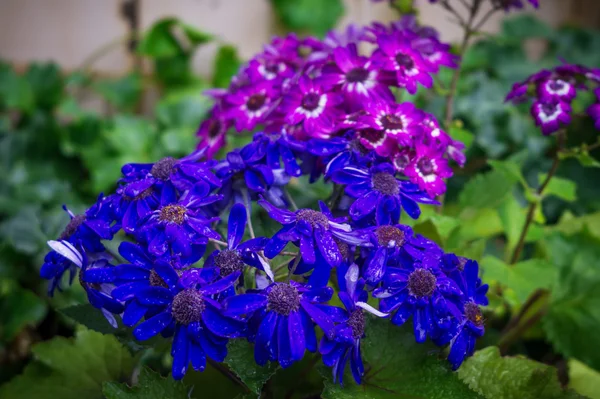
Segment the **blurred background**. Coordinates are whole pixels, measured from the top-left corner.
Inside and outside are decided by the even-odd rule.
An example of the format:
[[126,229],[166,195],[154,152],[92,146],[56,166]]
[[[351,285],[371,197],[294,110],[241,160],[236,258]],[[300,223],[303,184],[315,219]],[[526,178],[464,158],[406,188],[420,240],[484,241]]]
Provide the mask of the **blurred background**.
[[[76,280],[72,288],[53,298],[46,297],[47,284],[38,277],[48,239],[56,239],[70,218],[60,207],[64,204],[79,214],[101,193],[113,190],[124,162],[153,162],[165,156],[182,157],[196,147],[195,131],[211,105],[203,91],[211,87],[226,87],[240,65],[254,55],[275,35],[292,32],[322,36],[330,29],[354,23],[364,25],[374,21],[390,22],[400,17],[385,1],[377,3],[363,0],[0,0],[0,385],[20,372],[31,358],[31,345],[58,336],[72,336],[75,325],[59,309],[87,301]],[[547,170],[551,159],[544,156],[551,142],[534,126],[527,107],[519,108],[502,102],[511,85],[544,67],[556,66],[561,59],[594,67],[600,66],[600,0],[540,0],[540,11],[525,8],[522,12],[497,13],[488,21],[465,56],[454,109],[459,122],[451,132],[468,146],[468,161],[464,169],[457,169],[448,189],[450,203],[466,179],[487,168],[487,159],[502,159],[513,153],[525,166],[526,178],[536,185],[539,172]],[[544,215],[554,223],[564,210],[567,216],[594,211],[600,206],[600,187],[582,183],[599,180],[598,169],[584,168],[576,160],[563,162],[558,174],[579,183],[577,200],[550,199],[544,203]],[[443,9],[426,0],[414,0],[420,21],[439,30],[442,40],[456,44],[463,32]],[[439,116],[443,114],[443,87],[448,87],[451,71],[443,70],[438,77],[442,84],[429,91],[420,91],[410,100]],[[471,225],[473,237],[488,238],[503,234],[500,220],[485,218]],[[576,141],[593,142],[595,131],[589,120],[576,120],[572,127]],[[585,98],[574,102],[575,113],[584,112]],[[413,1],[398,0],[407,7]]]

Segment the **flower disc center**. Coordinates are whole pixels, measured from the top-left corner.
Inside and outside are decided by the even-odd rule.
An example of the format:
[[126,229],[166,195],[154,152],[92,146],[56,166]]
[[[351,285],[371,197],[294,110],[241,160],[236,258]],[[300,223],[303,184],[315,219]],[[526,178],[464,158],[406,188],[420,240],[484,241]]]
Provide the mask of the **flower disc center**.
[[429,175],[434,173],[434,166],[432,162],[429,158],[422,158],[417,161],[417,167],[421,174],[425,175]]
[[253,95],[249,97],[246,103],[246,106],[249,111],[256,111],[262,108],[265,104],[267,99],[265,95],[261,93],[258,93]]
[[179,225],[183,224],[186,216],[187,210],[185,207],[178,205],[167,205],[160,210],[159,219],[161,222],[174,223]]
[[220,252],[216,255],[214,259],[215,265],[219,267],[221,277],[225,277],[235,272],[243,270],[244,266],[240,253],[236,250],[225,249]]
[[357,83],[366,81],[369,75],[369,71],[367,69],[360,67],[359,67],[351,69],[347,74],[346,72],[346,79],[348,83]]
[[150,173],[156,178],[165,181],[169,180],[171,174],[173,170],[176,160],[171,157],[166,157],[156,162],[152,167]]
[[363,311],[360,307],[351,313],[347,322],[352,329],[354,339],[355,338],[359,338],[364,335],[365,327],[365,319]]
[[405,236],[403,231],[398,228],[394,226],[387,225],[385,226],[381,226],[376,228],[375,232],[379,245],[386,247],[398,247],[403,245],[405,240]]
[[308,111],[312,111],[318,108],[321,96],[313,92],[312,92],[305,95],[304,96],[301,103],[302,108],[303,108]]
[[373,175],[372,178],[372,185],[373,189],[383,194],[388,195],[394,196],[398,195],[400,191],[398,182],[396,178],[392,174],[385,172],[381,172]]
[[292,312],[297,311],[300,306],[300,298],[296,289],[290,285],[282,283],[274,285],[268,294],[268,300],[267,309],[282,315],[287,316]]
[[396,54],[395,59],[396,62],[398,66],[403,67],[410,70],[414,68],[414,62],[412,58],[408,55],[400,52],[400,53]]
[[312,228],[318,225],[322,226],[326,231],[329,227],[329,221],[327,217],[321,212],[310,209],[300,209],[296,214],[297,219],[305,221],[311,224]]
[[408,287],[411,294],[417,297],[428,297],[432,295],[435,290],[437,280],[435,276],[429,270],[420,268],[421,269],[417,269],[410,274],[408,278]]
[[171,312],[175,320],[180,324],[187,325],[193,322],[197,322],[201,320],[201,316],[206,306],[202,297],[202,295],[199,291],[192,289],[188,289],[178,293],[174,298],[172,303]]
[[67,239],[73,235],[76,232],[80,225],[84,223],[86,219],[86,215],[84,214],[80,214],[82,215],[77,215],[72,218],[67,225],[64,230],[59,237],[59,240],[63,240]]
[[481,326],[484,322],[480,307],[474,303],[472,302],[467,302],[464,306],[465,317],[472,322],[477,326]]

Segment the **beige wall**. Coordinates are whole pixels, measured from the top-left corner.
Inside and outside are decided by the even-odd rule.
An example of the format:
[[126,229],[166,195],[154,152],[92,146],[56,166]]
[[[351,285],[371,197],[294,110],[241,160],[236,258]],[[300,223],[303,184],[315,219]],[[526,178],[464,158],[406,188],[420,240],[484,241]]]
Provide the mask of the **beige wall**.
[[[0,57],[21,64],[36,61],[55,60],[68,69],[76,69],[97,49],[124,36],[128,28],[119,13],[120,0],[0,0]],[[140,14],[142,28],[146,28],[159,18],[166,16],[177,16],[185,21],[217,36],[223,41],[237,45],[243,58],[248,58],[261,49],[262,44],[269,40],[275,29],[274,17],[269,0],[141,0]],[[345,0],[346,14],[340,22],[341,27],[351,22],[365,24],[374,20],[388,20],[394,16],[385,3],[374,4],[367,0]],[[441,7],[431,4],[426,0],[416,0],[424,22],[440,30],[445,40],[454,41],[460,36],[460,29],[449,20],[449,16]],[[124,46],[116,47],[93,64],[93,70],[110,73],[119,73],[129,68],[129,61]],[[564,20],[573,4],[583,0],[541,0],[542,8],[539,13],[542,18],[554,24]],[[202,73],[210,72],[210,64],[216,45],[201,49],[195,61],[195,68]],[[489,31],[495,31],[504,16],[499,12],[484,28]],[[588,0],[599,4],[599,0]]]

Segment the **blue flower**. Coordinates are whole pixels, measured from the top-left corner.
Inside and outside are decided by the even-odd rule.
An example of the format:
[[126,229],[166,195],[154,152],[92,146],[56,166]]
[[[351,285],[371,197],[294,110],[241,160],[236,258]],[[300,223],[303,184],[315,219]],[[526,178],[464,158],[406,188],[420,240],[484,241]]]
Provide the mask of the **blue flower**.
[[322,304],[332,299],[333,289],[329,287],[312,289],[291,280],[290,283],[273,283],[263,290],[231,297],[225,301],[226,315],[235,316],[248,315],[249,340],[255,342],[255,361],[260,365],[265,365],[267,361],[278,361],[283,368],[287,368],[295,362],[301,360],[306,349],[313,352],[317,350],[317,341],[313,321],[327,334],[332,334],[335,326],[333,321],[341,320],[340,309]]
[[346,185],[345,192],[356,200],[350,207],[349,213],[353,220],[374,219],[379,225],[394,223],[398,223],[402,207],[412,219],[417,219],[420,214],[419,203],[440,205],[437,201],[433,200],[423,191],[419,190],[417,186],[411,182],[400,180],[395,177],[395,171],[393,166],[387,162],[371,167],[368,171],[350,166],[344,168],[333,174],[332,180],[337,183]]
[[332,367],[333,379],[343,385],[344,371],[349,361],[353,377],[357,384],[361,383],[364,372],[360,346],[361,340],[365,335],[365,322],[364,309],[379,317],[387,317],[387,314],[378,311],[367,304],[368,294],[364,289],[365,281],[359,277],[359,267],[355,264],[338,268],[338,282],[340,289],[338,295],[346,310],[344,314],[344,321],[336,325],[333,336],[324,335],[320,344],[320,352],[323,356],[323,361],[328,367]]
[[[266,237],[259,237],[248,240],[242,243],[247,219],[247,214],[244,205],[240,204],[235,204],[231,209],[228,220],[227,243],[227,248],[220,250],[216,250],[206,259],[203,268],[215,268],[221,277],[226,277],[235,272],[242,272],[246,265],[252,266],[266,273],[272,282],[275,280],[269,264],[257,253],[263,250],[268,240]],[[233,285],[225,295],[228,296],[236,294]]]
[[299,246],[302,258],[306,263],[313,264],[317,261],[316,248],[331,266],[338,266],[342,260],[342,256],[334,237],[351,245],[370,245],[366,236],[361,231],[353,231],[349,224],[344,223],[345,218],[334,218],[329,209],[323,202],[319,201],[320,211],[309,209],[301,209],[295,212],[277,208],[263,199],[257,202],[268,212],[269,216],[284,226],[271,238],[265,250],[265,254],[269,259],[277,256],[290,241]]
[[[297,264],[296,268],[293,270],[295,275],[304,275],[312,271],[308,279],[308,285],[312,287],[321,287],[328,284],[333,266],[324,258],[320,251],[316,251],[316,261],[313,263],[308,263],[301,257]],[[356,247],[350,245],[334,236],[333,238],[341,255],[341,261],[340,266],[344,265],[348,266],[353,262],[355,257]],[[294,263],[295,262],[290,262],[290,268]]]
[[220,239],[219,234],[210,228],[210,223],[219,219],[207,218],[202,208],[217,201],[222,197],[218,195],[210,195],[210,185],[199,181],[192,189],[185,192],[177,202],[161,203],[161,207],[151,213],[142,222],[141,232],[148,243],[148,249],[151,254],[158,257],[163,255],[172,256],[180,256],[187,263],[192,263],[202,256],[209,238]]
[[112,284],[105,283],[99,284],[93,284],[85,280],[86,273],[97,268],[104,269],[111,266],[109,263],[107,254],[102,255],[96,254],[95,259],[90,259],[84,251],[80,251],[68,241],[54,241],[52,240],[47,243],[55,252],[65,259],[75,267],[81,270],[79,276],[81,285],[84,289],[91,305],[102,311],[104,316],[115,329],[118,326],[113,314],[119,314],[123,312],[123,307],[122,303],[112,297],[111,293],[114,287]]
[[453,329],[447,332],[436,340],[439,345],[450,342],[450,351],[448,357],[454,371],[458,369],[466,357],[470,356],[474,353],[476,340],[484,335],[484,319],[481,312],[480,306],[485,306],[489,303],[486,296],[489,286],[482,283],[478,275],[479,269],[477,262],[469,259],[464,265],[464,269],[456,271],[453,276],[464,295],[464,299],[460,305],[462,310],[460,321]]
[[420,343],[424,342],[428,336],[436,337],[440,330],[446,330],[451,327],[452,320],[459,318],[461,313],[451,300],[454,296],[460,298],[462,292],[453,280],[449,278],[436,266],[439,260],[425,260],[405,264],[401,267],[387,267],[381,288],[376,288],[373,292],[373,296],[380,299],[379,309],[383,312],[390,313],[395,312],[392,318],[392,323],[396,325],[403,325],[411,316],[413,320],[413,328],[416,341]]
[[355,132],[350,132],[341,137],[334,137],[327,139],[312,139],[307,142],[307,150],[312,154],[323,158],[324,163],[326,164],[325,175],[329,177],[337,171],[347,166],[360,167],[365,167],[370,164],[375,157],[375,152],[368,149],[363,145]]
[[283,168],[286,174],[290,176],[297,177],[301,175],[301,169],[296,159],[294,151],[301,152],[305,150],[305,144],[296,140],[291,137],[284,131],[280,133],[264,133],[260,132],[255,134],[253,140],[266,148],[258,151],[266,153],[265,158],[266,164],[273,170],[281,169],[281,165],[283,162]]
[[227,317],[222,314],[222,306],[212,298],[227,289],[240,277],[239,272],[214,282],[205,279],[206,273],[199,269],[191,269],[184,272],[180,279],[176,270],[165,264],[155,264],[155,270],[167,286],[154,286],[138,292],[135,298],[141,303],[154,308],[154,315],[138,325],[134,330],[134,336],[139,340],[146,340],[164,331],[174,331],[174,336],[171,353],[173,357],[172,374],[175,380],[183,378],[190,362],[195,371],[204,371],[207,357],[219,362],[223,362],[227,354],[227,339],[244,336],[245,323]]
[[223,195],[223,199],[219,204],[219,210],[223,210],[232,203],[245,203],[251,199],[257,198],[257,194],[263,194],[272,201],[281,206],[285,205],[283,193],[281,186],[286,185],[290,177],[281,169],[274,169],[265,163],[268,147],[263,140],[256,140],[239,149],[230,152],[226,155],[226,159],[218,163],[215,169],[217,175],[223,182],[219,194]]

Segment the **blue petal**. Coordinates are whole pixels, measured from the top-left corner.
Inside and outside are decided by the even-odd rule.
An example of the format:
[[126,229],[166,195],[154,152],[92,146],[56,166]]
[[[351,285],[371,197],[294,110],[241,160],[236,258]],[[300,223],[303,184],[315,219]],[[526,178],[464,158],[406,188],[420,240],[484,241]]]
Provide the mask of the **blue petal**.
[[118,276],[119,279],[124,280],[148,280],[151,271],[144,267],[133,265],[126,264],[122,264],[115,267],[114,273]]
[[306,348],[305,335],[303,325],[300,314],[297,310],[296,312],[291,312],[288,318],[288,326],[292,358],[293,361],[297,361],[301,360],[304,354]]
[[221,337],[234,338],[242,336],[245,328],[244,323],[233,319],[228,318],[222,315],[215,309],[211,306],[207,305],[202,314],[202,319],[209,330],[213,333]]
[[228,298],[225,303],[226,310],[223,314],[237,316],[251,313],[258,309],[266,306],[267,302],[267,298],[265,295],[257,294],[247,294],[239,295]]
[[87,269],[83,271],[82,280],[88,283],[103,283],[114,282],[116,278],[115,271],[116,267],[111,267],[109,268],[101,268]]
[[291,337],[289,331],[289,324],[288,317],[280,316],[277,331],[277,339],[278,346],[277,350],[278,354],[277,358],[282,368],[286,368],[290,366],[294,361],[292,357],[291,342],[290,344]]
[[380,282],[384,275],[385,271],[385,265],[387,257],[385,248],[378,248],[372,258],[369,262],[363,276],[367,283],[374,285]]
[[142,247],[129,242],[122,242],[119,247],[118,251],[121,256],[134,265],[149,268],[151,267],[150,261],[146,255]]
[[313,305],[309,302],[305,300],[301,299],[301,305],[302,307],[316,324],[319,325],[325,334],[329,336],[333,333],[334,324],[330,317],[320,309]]
[[195,371],[201,372],[205,369],[206,365],[206,355],[200,344],[192,341],[189,346],[189,353],[192,365]]
[[228,221],[228,232],[227,236],[228,240],[228,245],[229,249],[234,249],[238,246],[242,239],[244,235],[245,227],[247,220],[247,216],[245,206],[241,204],[235,204],[231,209]]
[[211,284],[201,287],[200,291],[205,294],[211,295],[219,293],[223,291],[234,284],[239,278],[242,273],[238,271],[231,274]]
[[127,305],[124,312],[122,316],[123,324],[126,326],[131,327],[138,323],[148,310],[146,306],[141,305],[138,301],[134,299],[134,300],[130,301]]
[[449,354],[448,359],[452,366],[452,369],[455,370],[459,368],[467,354],[468,340],[468,333],[461,329],[461,331],[455,339],[451,346]]
[[158,286],[152,286],[138,292],[136,296],[137,299],[141,304],[151,306],[158,306],[170,304],[173,299],[173,296],[169,290],[165,288]]
[[173,320],[171,315],[169,311],[163,311],[142,323],[135,328],[133,333],[136,339],[141,341],[146,340],[158,334],[166,328]]
[[160,261],[155,264],[155,271],[163,281],[167,284],[169,288],[174,289],[177,285],[179,280],[179,276],[175,270],[168,263],[163,261]]
[[338,246],[334,240],[330,232],[325,230],[321,225],[317,225],[315,231],[315,239],[320,252],[328,263],[333,266],[337,266],[341,263],[342,257]]
[[138,292],[149,287],[149,283],[146,281],[141,281],[139,282],[133,282],[120,285],[112,290],[111,294],[115,299],[123,301],[127,300],[133,297]]
[[188,353],[189,342],[187,336],[187,326],[179,326],[176,330],[172,346],[172,350],[171,353],[173,357],[172,371],[172,375],[175,380],[181,380],[185,375],[189,361],[189,351]]
[[307,313],[301,311],[299,312],[303,326],[303,328],[305,335],[305,345],[307,350],[314,352],[317,350],[317,339],[313,322],[312,322]]
[[268,312],[260,325],[256,338],[254,355],[256,363],[263,367],[272,356],[271,350],[273,337],[277,326],[277,314],[273,312]]
[[320,302],[320,303],[329,301],[333,295],[333,288],[328,286],[324,286],[326,287],[314,288],[302,293],[302,297],[307,300],[311,302]]
[[301,235],[300,244],[300,250],[303,260],[308,263],[311,264],[315,263],[316,259],[315,248],[314,240],[312,236]]

